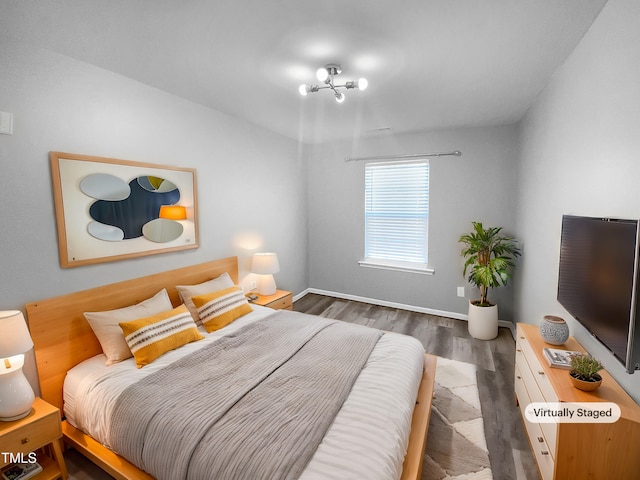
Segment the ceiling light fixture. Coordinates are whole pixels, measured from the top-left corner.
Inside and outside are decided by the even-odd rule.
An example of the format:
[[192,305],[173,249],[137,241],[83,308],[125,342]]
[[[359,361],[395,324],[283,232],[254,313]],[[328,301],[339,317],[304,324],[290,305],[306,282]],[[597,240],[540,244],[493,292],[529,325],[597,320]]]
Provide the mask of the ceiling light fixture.
[[343,92],[340,92],[336,89],[340,88],[365,90],[368,86],[368,82],[364,77],[356,81],[348,81],[341,85],[336,85],[333,78],[341,73],[341,69],[340,65],[334,64],[327,64],[326,66],[317,70],[316,75],[319,81],[324,83],[324,85],[308,85],[304,84],[299,86],[299,92],[302,96],[306,96],[309,93],[313,93],[323,89],[331,89],[337,102],[340,103],[344,102],[345,96]]

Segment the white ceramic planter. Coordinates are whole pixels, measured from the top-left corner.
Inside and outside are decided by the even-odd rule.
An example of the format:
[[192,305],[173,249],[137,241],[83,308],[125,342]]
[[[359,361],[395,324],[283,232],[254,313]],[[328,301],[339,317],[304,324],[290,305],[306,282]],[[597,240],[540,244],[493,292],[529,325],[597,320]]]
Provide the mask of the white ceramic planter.
[[470,302],[469,304],[468,323],[468,330],[470,335],[476,339],[489,340],[496,338],[498,334],[498,307],[495,305],[488,307],[483,307],[477,306]]

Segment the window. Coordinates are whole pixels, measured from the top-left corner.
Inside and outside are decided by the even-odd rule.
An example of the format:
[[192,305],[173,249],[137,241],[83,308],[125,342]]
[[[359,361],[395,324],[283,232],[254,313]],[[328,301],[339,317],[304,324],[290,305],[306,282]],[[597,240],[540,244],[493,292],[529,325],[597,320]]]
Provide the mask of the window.
[[425,161],[417,162],[398,162],[370,163],[365,166],[365,256],[360,265],[428,273],[434,273],[427,267],[428,257],[429,172],[429,163]]

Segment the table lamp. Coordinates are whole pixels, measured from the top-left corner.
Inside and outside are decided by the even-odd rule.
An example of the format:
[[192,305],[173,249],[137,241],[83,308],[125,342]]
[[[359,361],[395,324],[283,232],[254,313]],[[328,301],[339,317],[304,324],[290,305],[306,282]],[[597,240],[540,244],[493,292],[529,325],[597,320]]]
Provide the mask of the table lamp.
[[25,417],[30,413],[35,398],[33,390],[22,370],[24,363],[24,353],[28,351],[34,346],[23,315],[21,311],[13,310],[11,311],[0,311],[0,421],[12,421]]
[[258,275],[258,293],[261,295],[272,295],[276,293],[276,285],[273,274],[279,272],[280,269],[277,255],[274,253],[254,253],[252,260],[251,272]]

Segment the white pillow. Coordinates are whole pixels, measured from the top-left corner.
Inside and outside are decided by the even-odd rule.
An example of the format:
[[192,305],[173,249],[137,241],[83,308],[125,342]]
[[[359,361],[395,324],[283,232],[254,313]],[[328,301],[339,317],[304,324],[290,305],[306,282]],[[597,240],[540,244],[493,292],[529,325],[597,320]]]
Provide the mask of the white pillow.
[[123,331],[118,323],[125,322],[151,316],[160,313],[172,310],[173,306],[166,290],[163,289],[151,298],[132,306],[101,312],[84,312],[84,315],[98,339],[107,358],[106,365],[110,365],[134,356],[126,343]]
[[203,295],[235,286],[229,274],[225,272],[217,278],[196,285],[184,286],[176,286],[182,301],[187,307],[197,325],[201,325],[202,323],[197,310],[191,299],[193,297]]

